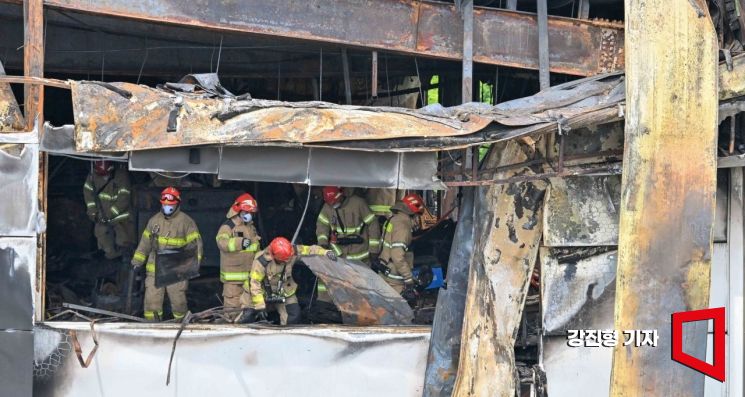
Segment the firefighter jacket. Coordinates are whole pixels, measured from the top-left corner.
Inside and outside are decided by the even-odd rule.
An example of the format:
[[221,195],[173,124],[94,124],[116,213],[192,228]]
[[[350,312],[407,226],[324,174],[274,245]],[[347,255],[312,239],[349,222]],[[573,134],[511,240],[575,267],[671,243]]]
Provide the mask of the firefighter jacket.
[[[286,298],[294,296],[297,290],[297,284],[292,276],[293,267],[299,256],[322,255],[329,251],[319,246],[296,245],[295,250],[296,254],[285,263],[277,263],[268,252],[268,248],[257,253],[256,258],[253,262],[250,273],[250,279],[244,283],[244,291],[250,295],[250,303],[253,309],[262,310],[266,309],[265,295],[268,291],[265,290],[265,284],[269,286],[273,295],[280,296]],[[280,280],[284,280],[280,289]]]
[[381,261],[390,269],[390,273],[386,277],[396,282],[408,284],[413,282],[412,270],[413,264],[413,256],[407,254],[412,238],[413,221],[410,210],[402,203],[398,202],[392,207],[394,214],[384,223],[383,238],[383,245],[380,257]]
[[397,193],[396,189],[388,188],[369,188],[365,194],[365,198],[372,212],[379,216],[391,216],[391,207],[396,201],[397,197]]
[[130,220],[130,193],[131,186],[128,172],[123,169],[116,169],[111,176],[100,176],[92,172],[88,175],[83,188],[84,199],[86,204],[88,217],[96,221],[106,221],[114,223],[122,223]]
[[190,250],[196,248],[198,262],[202,262],[203,252],[203,243],[196,224],[193,219],[179,209],[168,218],[161,211],[151,217],[144,230],[131,262],[135,266],[146,265],[146,272],[155,274],[155,258],[157,250],[170,249],[181,249]]
[[[357,196],[350,196],[345,198],[340,207],[336,209],[325,203],[317,219],[316,232],[318,243],[322,245],[328,244],[337,256],[349,259],[365,261],[369,258],[370,253],[376,254],[380,248],[380,227],[375,215],[370,210],[365,201]],[[358,236],[362,238],[362,243],[342,244],[343,239]]]
[[[237,283],[242,284],[249,279],[249,273],[256,253],[261,245],[259,244],[260,238],[252,221],[246,224],[234,210],[230,209],[227,215],[227,219],[220,227],[217,233],[216,239],[217,245],[220,251],[220,280],[224,283]],[[248,240],[250,245],[244,249],[243,244],[245,240]]]

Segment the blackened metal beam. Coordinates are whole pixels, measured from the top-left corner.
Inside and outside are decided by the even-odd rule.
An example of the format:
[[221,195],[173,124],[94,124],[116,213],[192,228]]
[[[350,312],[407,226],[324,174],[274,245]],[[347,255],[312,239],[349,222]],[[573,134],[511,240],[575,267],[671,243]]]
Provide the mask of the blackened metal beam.
[[462,72],[462,103],[467,103],[472,101],[473,93],[473,21],[474,15],[473,4],[473,0],[463,0],[462,7],[463,29],[463,49]]
[[[192,3],[177,0],[44,0],[45,6],[70,11],[211,29],[334,43],[451,60],[462,60],[462,21],[454,5],[435,2],[404,0],[312,0],[301,2],[286,0],[267,1],[259,0],[221,0],[211,2],[209,7],[195,7]],[[617,23],[551,17],[548,21],[549,42],[551,47],[551,71],[576,75],[591,75],[623,68],[623,26]],[[537,41],[536,15],[508,10],[476,7],[474,11],[474,62],[538,70],[538,52],[533,43]],[[17,0],[0,0],[0,2],[21,3]]]
[[537,0],[538,41],[539,63],[539,75],[540,89],[544,90],[550,87],[550,74],[549,69],[550,65],[549,58],[548,16],[547,11],[547,0]]

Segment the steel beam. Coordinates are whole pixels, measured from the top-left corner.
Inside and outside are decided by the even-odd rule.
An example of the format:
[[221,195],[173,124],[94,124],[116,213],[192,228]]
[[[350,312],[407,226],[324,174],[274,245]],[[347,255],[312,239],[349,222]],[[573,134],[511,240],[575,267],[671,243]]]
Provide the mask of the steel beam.
[[[463,22],[454,5],[435,2],[404,0],[312,0],[301,2],[286,0],[267,1],[261,0],[212,0],[209,6],[197,6],[191,2],[176,0],[44,0],[45,6],[71,11],[194,27],[342,44],[444,59],[461,60],[463,51]],[[548,21],[549,44],[552,50],[550,59],[552,72],[580,75],[591,75],[623,68],[623,27],[617,23],[550,17]],[[538,70],[538,52],[533,43],[537,42],[537,24],[535,14],[498,9],[476,7],[474,11],[474,62]],[[17,0],[0,0],[11,3],[21,3]]]
[[[615,304],[615,330],[658,330],[658,346],[633,347],[619,343],[614,349],[610,396],[700,396],[704,394],[704,375],[671,360],[671,313],[706,308],[708,304],[716,185],[716,160],[718,92],[717,37],[704,0],[625,0],[626,26],[629,37],[626,55],[626,94],[625,145],[620,220],[618,268]],[[703,358],[706,351],[706,322],[683,333],[683,348],[689,354]]]

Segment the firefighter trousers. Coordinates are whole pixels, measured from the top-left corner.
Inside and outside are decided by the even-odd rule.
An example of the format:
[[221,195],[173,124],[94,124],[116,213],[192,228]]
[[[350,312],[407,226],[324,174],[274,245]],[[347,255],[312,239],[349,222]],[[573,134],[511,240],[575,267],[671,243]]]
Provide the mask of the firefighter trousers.
[[[243,292],[243,282],[227,282],[223,284],[223,305],[225,309],[239,309],[241,306],[240,298]],[[237,310],[233,312],[228,312],[227,315],[232,318],[235,318],[241,312]]]
[[94,234],[97,240],[98,248],[103,251],[107,259],[113,259],[122,255],[122,248],[130,248],[134,246],[134,231],[132,222],[126,222],[111,224],[105,224],[101,222],[97,222],[94,227]]
[[157,318],[163,320],[163,307],[164,297],[167,292],[170,301],[172,314],[176,320],[183,318],[188,310],[187,304],[186,293],[188,285],[188,281],[183,281],[160,288],[155,287],[155,274],[148,273],[145,280],[144,317],[149,320],[153,320]]

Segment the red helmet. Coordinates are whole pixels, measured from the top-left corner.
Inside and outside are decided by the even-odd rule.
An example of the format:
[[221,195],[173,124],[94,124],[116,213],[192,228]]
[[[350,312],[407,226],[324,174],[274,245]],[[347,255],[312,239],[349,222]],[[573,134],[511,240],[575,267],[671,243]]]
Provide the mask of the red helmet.
[[251,213],[256,213],[258,210],[258,205],[256,200],[248,193],[244,193],[237,197],[232,207],[233,211],[237,213],[243,211]]
[[108,175],[113,169],[113,165],[110,161],[104,160],[95,160],[93,166],[94,171],[97,175],[104,176]]
[[410,193],[403,197],[401,201],[414,213],[422,213],[424,210],[424,201],[422,197],[418,194],[414,193]]
[[325,186],[323,189],[323,198],[324,202],[330,205],[333,205],[340,202],[343,196],[343,193],[340,187],[334,186]]
[[180,193],[176,188],[172,187],[167,187],[161,192],[160,203],[168,205],[174,205],[179,204],[181,200]]
[[294,254],[294,250],[293,246],[290,241],[283,237],[276,237],[270,244],[270,252],[276,261],[285,262],[289,260]]

